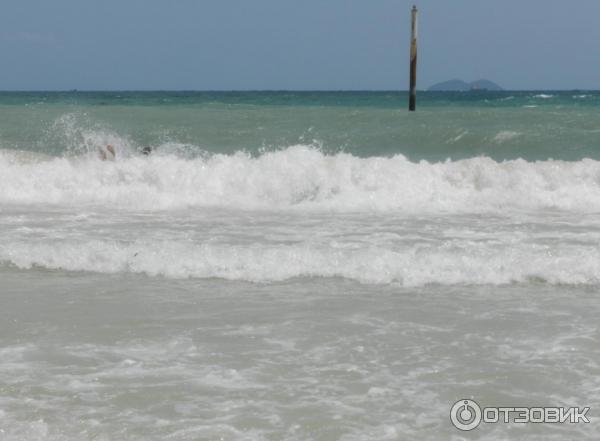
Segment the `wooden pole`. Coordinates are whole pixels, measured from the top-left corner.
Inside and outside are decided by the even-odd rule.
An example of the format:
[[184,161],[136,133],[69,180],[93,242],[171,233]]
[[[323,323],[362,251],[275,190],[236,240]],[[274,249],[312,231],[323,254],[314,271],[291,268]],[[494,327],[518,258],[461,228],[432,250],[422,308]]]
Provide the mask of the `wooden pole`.
[[412,10],[411,23],[411,36],[410,59],[410,86],[409,107],[409,111],[415,111],[416,105],[416,82],[417,78],[416,74],[417,64],[417,14],[418,12],[416,6],[413,6]]

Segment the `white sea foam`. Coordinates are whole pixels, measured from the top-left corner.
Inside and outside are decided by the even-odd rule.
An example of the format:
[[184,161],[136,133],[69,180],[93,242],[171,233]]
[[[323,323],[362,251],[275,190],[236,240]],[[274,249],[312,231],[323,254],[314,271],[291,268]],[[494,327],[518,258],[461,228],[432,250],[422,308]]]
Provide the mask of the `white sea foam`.
[[516,234],[484,241],[470,240],[435,241],[383,246],[371,243],[347,243],[334,246],[326,241],[311,241],[309,237],[299,244],[272,244],[261,242],[238,245],[195,243],[188,241],[149,240],[128,242],[109,240],[68,240],[13,242],[0,244],[0,261],[24,269],[29,269],[35,266],[43,268],[106,273],[135,273],[173,278],[218,278],[259,282],[279,281],[297,277],[341,277],[367,283],[396,283],[405,286],[472,284],[489,284],[496,285],[517,282],[543,281],[554,284],[597,284],[600,280],[600,249],[594,245],[584,246],[574,243],[531,243]]
[[[362,158],[343,153],[329,156],[310,146],[297,145],[280,151],[268,152],[256,157],[241,152],[231,155],[218,154],[190,159],[171,154],[121,158],[114,162],[103,162],[91,156],[66,157],[33,161],[7,151],[0,151],[0,204],[15,204],[70,207],[75,208],[91,205],[107,208],[151,210],[163,210],[192,207],[227,207],[235,209],[289,209],[339,211],[382,211],[458,213],[467,212],[504,212],[508,210],[534,210],[546,208],[586,211],[600,211],[600,162],[588,159],[575,162],[549,161],[528,162],[524,160],[498,162],[485,157],[435,163],[425,161],[411,162],[403,156]],[[516,132],[500,132],[496,137],[498,142],[517,136]]]
[[522,134],[520,133],[515,131],[511,131],[505,130],[506,131],[501,131],[496,134],[493,139],[493,142],[498,143],[504,143],[508,141],[512,140],[520,136]]
[[[105,163],[89,155],[51,159],[0,151],[0,265],[28,269],[33,267],[105,273],[134,273],[173,278],[217,278],[266,282],[301,277],[341,277],[368,283],[396,283],[406,286],[469,284],[501,284],[533,281],[573,284],[597,284],[600,280],[600,254],[595,213],[600,212],[600,162],[588,159],[575,162],[518,160],[499,162],[484,157],[435,163],[412,162],[399,155],[388,158],[360,158],[344,153],[328,156],[312,146],[300,145],[254,157],[245,153],[189,157],[158,151],[148,157],[132,156]],[[518,135],[498,133],[499,139]],[[574,222],[585,218],[583,228]]]
[[534,96],[534,98],[549,99],[554,97],[554,95],[548,94],[538,94]]
[[450,138],[447,142],[448,144],[452,144],[456,143],[462,139],[467,135],[469,134],[469,131],[467,130],[462,130],[454,137]]

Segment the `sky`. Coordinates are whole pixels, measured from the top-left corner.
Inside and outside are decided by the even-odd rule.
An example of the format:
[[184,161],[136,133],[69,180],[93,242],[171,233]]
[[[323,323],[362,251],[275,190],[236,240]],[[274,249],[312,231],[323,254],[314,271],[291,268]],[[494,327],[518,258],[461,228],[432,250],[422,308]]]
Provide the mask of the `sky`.
[[592,0],[318,0],[2,0],[0,19],[0,90],[405,90],[408,86],[410,19],[410,8],[414,2],[419,9],[419,44],[418,89],[425,89],[436,82],[457,78],[470,81],[486,77],[507,89],[600,89],[600,0]]

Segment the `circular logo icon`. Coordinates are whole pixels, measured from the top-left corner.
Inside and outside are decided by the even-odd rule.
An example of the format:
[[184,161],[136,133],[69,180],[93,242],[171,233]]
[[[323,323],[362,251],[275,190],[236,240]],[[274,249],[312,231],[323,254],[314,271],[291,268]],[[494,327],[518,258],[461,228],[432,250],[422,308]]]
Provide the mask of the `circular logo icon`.
[[462,431],[469,431],[475,429],[481,422],[482,418],[482,414],[480,406],[475,401],[466,399],[463,399],[456,402],[451,408],[450,417],[452,424],[458,429]]

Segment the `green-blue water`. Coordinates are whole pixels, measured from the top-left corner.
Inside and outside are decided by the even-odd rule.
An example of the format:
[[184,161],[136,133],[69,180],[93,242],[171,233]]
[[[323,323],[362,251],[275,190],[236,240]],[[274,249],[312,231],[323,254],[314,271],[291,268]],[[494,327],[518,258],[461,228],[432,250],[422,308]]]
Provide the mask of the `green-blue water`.
[[188,153],[212,152],[229,153],[242,150],[253,153],[263,150],[279,149],[296,144],[315,144],[327,153],[345,151],[361,157],[403,154],[412,160],[439,160],[486,156],[499,160],[519,158],[534,160],[550,158],[576,160],[586,157],[600,159],[600,93],[587,91],[438,93],[424,92],[418,94],[418,112],[407,113],[407,94],[399,92],[63,92],[0,92],[0,148],[31,150],[57,155],[90,147],[90,136],[94,132],[102,143],[105,139],[120,140],[136,148],[147,145],[157,148],[175,144],[185,145]]

